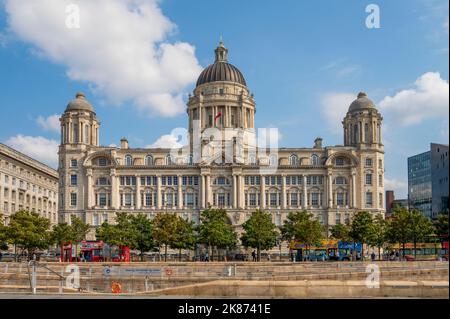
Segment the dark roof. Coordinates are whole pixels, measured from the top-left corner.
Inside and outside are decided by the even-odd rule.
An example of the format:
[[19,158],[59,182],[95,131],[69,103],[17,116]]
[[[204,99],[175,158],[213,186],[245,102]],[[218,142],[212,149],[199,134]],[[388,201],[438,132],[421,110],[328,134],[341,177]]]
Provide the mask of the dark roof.
[[79,92],[76,94],[76,98],[70,101],[66,108],[66,112],[69,111],[86,111],[93,112],[93,108],[91,104],[87,101],[85,96],[83,93]]
[[203,71],[200,75],[197,81],[197,86],[206,83],[221,81],[235,82],[246,86],[246,82],[242,74],[236,67],[226,62],[220,61],[209,66],[205,69]]

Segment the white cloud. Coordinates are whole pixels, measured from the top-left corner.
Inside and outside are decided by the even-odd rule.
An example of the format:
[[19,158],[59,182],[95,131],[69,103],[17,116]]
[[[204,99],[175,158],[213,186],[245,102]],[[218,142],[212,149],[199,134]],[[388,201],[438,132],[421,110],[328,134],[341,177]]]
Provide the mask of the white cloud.
[[35,159],[55,168],[57,167],[58,163],[58,147],[59,143],[55,140],[47,139],[43,137],[39,136],[32,136],[16,135],[18,136],[10,137],[6,142],[6,144],[15,149]]
[[73,80],[90,83],[96,92],[103,94],[108,102],[116,105],[126,101],[132,101],[147,114],[166,116],[172,116],[182,113],[185,107],[182,98],[188,86],[196,80],[201,68],[195,56],[195,49],[191,44],[182,42],[169,43],[167,38],[175,32],[177,28],[161,11],[158,0],[79,0],[75,2],[80,8],[80,28],[66,28],[66,7],[73,0],[5,0],[5,7],[8,15],[9,29],[21,39],[34,45],[40,56],[46,57],[53,62],[64,65],[67,69],[67,75]]
[[408,190],[408,185],[406,181],[400,179],[394,178],[390,179],[390,178],[385,177],[384,181],[385,185],[385,190],[394,190],[394,194],[396,194],[396,198],[399,199],[404,198],[407,196]]
[[36,120],[37,124],[42,128],[47,131],[58,132],[60,131],[60,123],[59,121],[60,115],[55,114],[45,118],[43,116],[39,116]]
[[332,133],[337,135],[342,134],[343,131],[341,123],[347,112],[350,105],[356,98],[355,94],[349,93],[327,93],[321,97],[321,102],[320,102],[322,114],[326,121],[329,129]]
[[437,119],[444,118],[448,118],[449,112],[449,84],[447,80],[442,79],[439,73],[435,72],[428,72],[419,77],[415,82],[415,87],[411,89],[403,90],[397,93],[393,96],[386,96],[379,104],[380,110],[394,122],[404,126],[421,123],[424,120],[433,118]]
[[179,148],[183,146],[179,141],[179,137],[171,134],[166,134],[168,135],[163,135],[156,140],[153,144],[147,146],[147,148]]

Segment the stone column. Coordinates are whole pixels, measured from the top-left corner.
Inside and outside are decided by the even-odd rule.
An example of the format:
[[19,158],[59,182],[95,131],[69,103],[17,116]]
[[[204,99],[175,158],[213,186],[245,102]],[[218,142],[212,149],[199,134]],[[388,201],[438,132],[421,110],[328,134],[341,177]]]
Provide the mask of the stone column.
[[93,174],[92,169],[88,169],[87,172],[87,208],[90,209],[95,205],[94,198],[95,196],[93,184]]
[[305,210],[308,208],[307,199],[307,176],[305,175],[303,175],[303,205],[302,205]]
[[286,175],[283,174],[282,177],[282,209],[286,209],[287,205],[287,201],[286,186]]
[[162,181],[161,179],[161,175],[157,175],[157,209],[161,209],[162,205],[161,188]]
[[141,209],[141,191],[140,193],[141,185],[141,177],[140,175],[136,175],[136,198],[135,209]]
[[333,207],[333,203],[332,186],[332,172],[330,171],[328,171],[328,180],[327,184],[328,188],[328,192],[327,196],[328,202],[328,207],[331,208]]
[[178,209],[182,209],[183,207],[183,200],[182,183],[182,175],[178,175]]
[[260,177],[260,187],[261,185],[260,192],[260,197],[261,205],[260,205],[262,209],[264,209],[266,208],[265,199],[265,177],[266,176],[262,175]]
[[117,175],[115,170],[111,170],[110,176],[111,178],[111,204],[113,209],[118,209],[120,205],[119,192],[119,183]]
[[208,206],[208,203],[212,205],[212,198],[211,185],[210,174],[206,175],[206,196],[207,200],[206,202],[206,206]]
[[200,208],[204,209],[206,208],[205,201],[205,179],[204,175],[200,175],[200,183],[199,188],[200,204]]
[[240,209],[244,209],[245,203],[244,183],[244,178],[242,175],[238,175],[239,185],[239,207]]
[[233,174],[233,209],[237,209],[238,208],[237,201],[237,175]]
[[352,207],[355,208],[356,208],[357,204],[356,206],[356,172],[352,170],[351,186],[352,192]]

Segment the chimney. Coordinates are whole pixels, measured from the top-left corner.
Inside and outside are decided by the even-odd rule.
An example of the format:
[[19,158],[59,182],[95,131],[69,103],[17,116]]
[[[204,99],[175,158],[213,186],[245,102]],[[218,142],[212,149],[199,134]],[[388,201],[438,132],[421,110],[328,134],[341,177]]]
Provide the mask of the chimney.
[[318,149],[322,148],[322,138],[318,137],[314,140],[314,148],[317,149]]
[[120,142],[121,142],[121,149],[127,149],[129,148],[129,144],[127,139],[126,138],[122,138]]

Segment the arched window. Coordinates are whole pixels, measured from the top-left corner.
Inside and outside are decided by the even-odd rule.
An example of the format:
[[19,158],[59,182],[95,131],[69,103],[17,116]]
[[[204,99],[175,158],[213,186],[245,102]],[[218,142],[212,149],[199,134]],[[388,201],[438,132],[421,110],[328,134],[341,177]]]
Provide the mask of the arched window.
[[290,160],[289,162],[291,166],[298,166],[298,156],[294,154],[290,155]]
[[316,166],[318,165],[318,156],[315,154],[314,153],[311,157],[311,165]]
[[149,156],[146,156],[145,163],[146,166],[152,166],[153,164],[153,157],[151,155],[147,155]]
[[272,166],[278,166],[278,162],[277,157],[276,155],[270,155],[269,160],[269,165]]
[[125,165],[128,166],[132,166],[133,164],[133,159],[131,155],[126,155],[125,158]]
[[172,155],[168,154],[167,156],[166,154],[166,165],[174,165],[175,163],[174,159],[173,159]]

